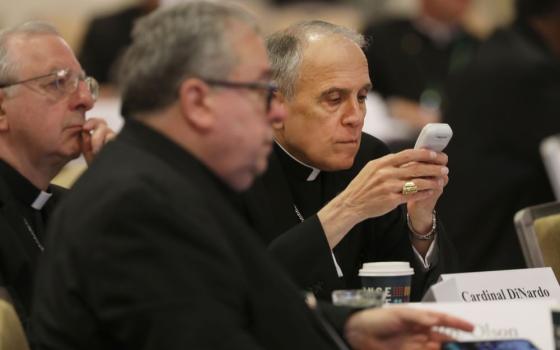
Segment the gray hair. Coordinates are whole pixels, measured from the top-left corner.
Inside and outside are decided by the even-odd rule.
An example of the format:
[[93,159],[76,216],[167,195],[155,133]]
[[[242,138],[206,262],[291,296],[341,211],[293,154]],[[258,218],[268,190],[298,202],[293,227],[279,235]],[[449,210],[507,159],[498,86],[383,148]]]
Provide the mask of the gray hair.
[[16,77],[18,66],[14,59],[10,57],[8,46],[9,39],[15,36],[22,35],[32,36],[33,35],[45,35],[43,34],[60,36],[60,34],[55,27],[45,22],[39,21],[29,21],[0,31],[0,83],[4,83],[4,84],[16,79]]
[[267,38],[266,44],[272,71],[272,77],[278,85],[279,90],[287,99],[291,99],[295,94],[295,87],[299,74],[299,70],[302,60],[305,48],[307,47],[309,37],[314,34],[328,36],[341,36],[355,43],[361,48],[366,47],[366,41],[363,36],[355,31],[342,26],[318,20],[312,20],[298,23],[291,26],[286,29],[276,33]]
[[133,31],[133,42],[125,53],[120,64],[118,79],[122,94],[122,115],[128,117],[159,110],[172,104],[178,98],[178,89],[182,81],[190,77],[213,79],[223,79],[228,76],[237,63],[229,38],[230,28],[233,23],[240,22],[248,25],[258,33],[258,27],[252,16],[238,6],[207,1],[195,1],[160,9],[138,21]]

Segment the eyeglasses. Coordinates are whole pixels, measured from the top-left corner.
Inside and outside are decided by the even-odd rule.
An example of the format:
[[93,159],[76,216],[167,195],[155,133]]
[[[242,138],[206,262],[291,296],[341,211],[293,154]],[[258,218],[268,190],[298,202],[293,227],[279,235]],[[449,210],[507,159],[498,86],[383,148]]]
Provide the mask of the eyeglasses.
[[211,85],[224,87],[226,88],[239,89],[262,90],[266,92],[266,112],[270,111],[272,102],[274,95],[278,88],[276,84],[269,82],[238,82],[222,80],[203,79],[207,84]]
[[47,74],[7,84],[0,84],[0,88],[5,88],[20,84],[24,84],[36,81],[38,84],[38,88],[28,85],[29,88],[39,93],[44,93],[57,98],[61,98],[75,92],[78,88],[80,81],[84,81],[94,101],[97,100],[99,93],[99,83],[92,77],[87,76],[82,72],[78,74],[72,73],[71,69],[61,69],[54,72]]

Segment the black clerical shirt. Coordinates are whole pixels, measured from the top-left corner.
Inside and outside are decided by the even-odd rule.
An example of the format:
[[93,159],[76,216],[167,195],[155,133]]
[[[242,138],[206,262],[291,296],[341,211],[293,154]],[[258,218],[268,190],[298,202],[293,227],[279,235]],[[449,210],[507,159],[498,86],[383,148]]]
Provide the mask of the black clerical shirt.
[[[276,142],[274,147],[281,165],[286,175],[286,179],[294,200],[294,213],[302,223],[307,218],[317,214],[320,209],[327,203],[330,198],[328,188],[329,178],[324,176],[325,173],[316,168],[304,164],[294,158]],[[337,273],[338,277],[343,277],[343,273],[337,260],[335,251],[332,251],[333,260]]]
[[[23,221],[24,217],[31,226],[40,242],[43,242],[44,228],[44,223],[46,214],[41,210],[34,209],[32,206],[35,201],[41,192],[41,190],[37,188],[27,179],[0,158],[0,175],[4,180],[8,186],[16,202],[16,204],[21,211],[22,219]],[[40,217],[36,216],[37,212],[39,213]]]
[[[304,218],[314,215],[326,204],[326,187],[325,189],[322,173],[317,169],[313,169],[303,164],[292,158],[289,154],[284,151],[277,150],[277,154],[281,164],[286,174],[286,178],[295,202],[294,204]],[[275,142],[274,148],[282,148]]]
[[36,269],[37,260],[43,248],[45,223],[49,209],[44,206],[49,195],[36,188],[32,183],[4,161],[0,160],[0,288],[5,288],[9,293],[16,310],[25,327],[30,312],[33,281]]

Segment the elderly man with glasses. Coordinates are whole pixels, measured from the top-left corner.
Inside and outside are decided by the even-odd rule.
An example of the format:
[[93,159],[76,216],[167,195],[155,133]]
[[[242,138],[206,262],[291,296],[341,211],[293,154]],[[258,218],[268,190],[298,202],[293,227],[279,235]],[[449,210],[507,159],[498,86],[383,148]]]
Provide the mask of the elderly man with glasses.
[[64,189],[49,184],[55,175],[71,160],[83,154],[88,163],[101,147],[113,134],[104,121],[97,119],[85,120],[85,112],[91,109],[97,97],[98,84],[92,77],[86,77],[71,49],[52,26],[39,22],[28,22],[0,32],[0,293],[13,303],[25,326],[30,310],[31,293],[37,258],[44,249],[44,229],[50,213]]

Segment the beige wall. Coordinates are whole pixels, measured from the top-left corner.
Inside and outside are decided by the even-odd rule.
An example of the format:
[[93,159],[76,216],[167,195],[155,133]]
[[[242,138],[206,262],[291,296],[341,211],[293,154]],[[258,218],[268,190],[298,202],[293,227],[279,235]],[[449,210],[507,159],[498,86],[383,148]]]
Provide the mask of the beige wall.
[[78,45],[90,17],[95,14],[113,10],[134,2],[134,0],[0,0],[0,27],[10,26],[27,20],[34,19],[46,20],[53,24],[59,29],[70,44],[74,47]]

